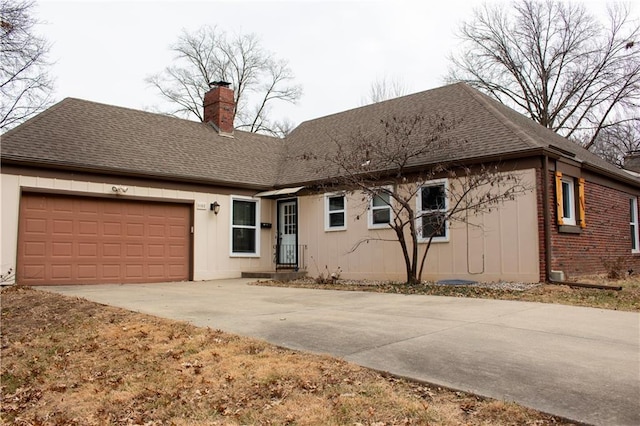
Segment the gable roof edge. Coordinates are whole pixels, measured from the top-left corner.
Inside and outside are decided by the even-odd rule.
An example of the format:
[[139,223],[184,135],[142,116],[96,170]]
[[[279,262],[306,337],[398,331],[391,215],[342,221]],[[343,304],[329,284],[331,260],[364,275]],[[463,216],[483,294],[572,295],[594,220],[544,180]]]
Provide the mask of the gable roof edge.
[[61,107],[68,102],[73,98],[67,97],[57,102],[23,122],[3,133],[0,136],[4,138],[14,133],[18,129],[29,127],[34,123],[42,119]]

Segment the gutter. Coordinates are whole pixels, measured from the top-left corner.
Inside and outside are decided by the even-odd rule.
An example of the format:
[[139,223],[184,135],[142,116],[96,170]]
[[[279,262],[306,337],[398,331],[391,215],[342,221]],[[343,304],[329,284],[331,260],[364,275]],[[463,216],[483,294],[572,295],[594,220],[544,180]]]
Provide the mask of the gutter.
[[[460,159],[446,159],[439,161],[435,161],[408,166],[404,169],[406,174],[420,173],[426,169],[440,165],[446,167],[456,168],[457,167],[478,165],[488,163],[500,163],[504,161],[532,158],[545,154],[544,148],[531,148],[529,149],[510,152],[497,155],[491,155]],[[310,188],[317,186],[322,186],[336,178],[336,176],[325,176],[316,178],[311,180],[301,181],[296,180],[292,181],[282,181],[278,182],[277,186],[289,187],[298,186],[303,186]],[[371,170],[369,171],[380,172],[382,177],[389,176],[395,176],[395,170],[390,171],[385,175],[383,170]]]
[[87,173],[96,175],[126,177],[148,179],[158,181],[174,181],[192,184],[197,184],[230,188],[239,188],[260,191],[271,189],[272,186],[261,184],[227,181],[197,177],[175,175],[159,172],[138,172],[130,170],[105,167],[105,168],[90,167],[86,166],[53,162],[41,162],[24,160],[3,156],[0,161],[2,165],[8,165],[32,168],[55,170],[59,170],[67,172],[72,172]]

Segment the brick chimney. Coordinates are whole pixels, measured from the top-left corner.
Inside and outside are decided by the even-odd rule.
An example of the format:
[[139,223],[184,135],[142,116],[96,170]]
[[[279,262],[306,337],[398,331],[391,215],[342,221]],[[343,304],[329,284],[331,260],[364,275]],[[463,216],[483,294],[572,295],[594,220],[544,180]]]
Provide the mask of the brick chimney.
[[233,133],[234,125],[233,126],[235,105],[234,98],[234,91],[229,88],[230,83],[222,81],[217,81],[209,84],[210,90],[205,94],[203,103],[204,109],[204,123],[212,123],[219,132],[229,134]]
[[640,151],[630,151],[624,158],[623,164],[623,168],[640,174]]

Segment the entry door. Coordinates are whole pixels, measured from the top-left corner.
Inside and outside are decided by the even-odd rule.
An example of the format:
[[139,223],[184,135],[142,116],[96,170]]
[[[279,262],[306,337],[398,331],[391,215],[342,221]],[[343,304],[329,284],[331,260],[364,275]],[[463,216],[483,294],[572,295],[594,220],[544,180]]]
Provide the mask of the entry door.
[[278,264],[296,266],[297,264],[297,200],[289,200],[278,202],[278,235],[279,241]]

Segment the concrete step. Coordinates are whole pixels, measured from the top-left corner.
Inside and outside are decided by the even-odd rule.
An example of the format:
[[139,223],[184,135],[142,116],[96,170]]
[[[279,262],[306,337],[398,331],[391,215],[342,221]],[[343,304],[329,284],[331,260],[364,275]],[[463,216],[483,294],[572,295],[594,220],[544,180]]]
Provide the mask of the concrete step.
[[242,278],[258,278],[269,279],[279,281],[289,281],[298,279],[306,276],[307,272],[305,271],[298,271],[287,270],[283,271],[260,271],[242,272],[241,275]]

